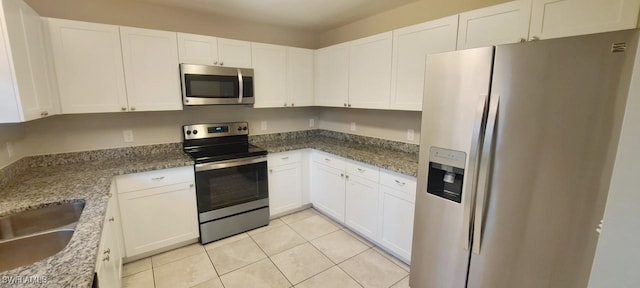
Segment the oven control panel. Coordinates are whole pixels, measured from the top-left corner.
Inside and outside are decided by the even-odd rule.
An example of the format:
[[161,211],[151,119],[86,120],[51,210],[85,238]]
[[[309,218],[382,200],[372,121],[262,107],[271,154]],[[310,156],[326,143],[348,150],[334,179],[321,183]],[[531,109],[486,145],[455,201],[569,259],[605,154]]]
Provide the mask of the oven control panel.
[[249,135],[248,122],[234,122],[232,123],[223,123],[201,124],[197,124],[187,125],[183,126],[184,140],[200,139],[213,138],[218,137],[240,135]]

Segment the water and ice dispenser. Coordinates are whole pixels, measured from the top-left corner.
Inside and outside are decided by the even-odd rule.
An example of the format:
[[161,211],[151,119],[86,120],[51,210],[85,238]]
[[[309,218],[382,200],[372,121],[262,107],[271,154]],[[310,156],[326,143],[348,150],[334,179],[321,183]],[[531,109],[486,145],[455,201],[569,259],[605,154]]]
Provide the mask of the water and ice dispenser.
[[435,147],[430,147],[427,188],[427,193],[450,200],[455,202],[460,203],[462,198],[462,191],[466,159],[466,153],[458,151]]

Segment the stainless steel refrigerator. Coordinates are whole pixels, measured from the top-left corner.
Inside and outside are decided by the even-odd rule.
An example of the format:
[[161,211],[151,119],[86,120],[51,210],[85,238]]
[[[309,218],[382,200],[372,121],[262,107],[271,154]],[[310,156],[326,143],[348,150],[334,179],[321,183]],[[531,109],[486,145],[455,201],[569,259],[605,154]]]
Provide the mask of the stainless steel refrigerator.
[[458,51],[427,56],[418,178],[410,279],[411,288],[496,288],[587,287],[598,238],[597,228],[602,218],[638,43],[638,31],[628,30],[615,32]]

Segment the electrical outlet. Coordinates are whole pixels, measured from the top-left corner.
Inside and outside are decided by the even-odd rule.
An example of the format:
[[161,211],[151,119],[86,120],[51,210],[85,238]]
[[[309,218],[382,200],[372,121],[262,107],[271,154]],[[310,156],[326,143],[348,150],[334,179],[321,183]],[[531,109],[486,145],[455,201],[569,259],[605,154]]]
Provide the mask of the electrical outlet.
[[7,142],[6,145],[7,153],[9,158],[12,158],[14,154],[13,145],[11,142]]
[[131,130],[123,130],[123,134],[124,142],[130,143],[128,142],[134,142],[134,138],[133,131]]
[[262,131],[266,131],[267,129],[267,121],[261,121],[261,129]]
[[315,125],[315,120],[312,118],[310,118],[309,121],[309,127],[314,127]]
[[351,122],[350,125],[350,130],[354,132],[357,130],[356,124],[355,122]]
[[415,136],[415,132],[414,129],[408,129],[407,132],[407,140],[413,141]]

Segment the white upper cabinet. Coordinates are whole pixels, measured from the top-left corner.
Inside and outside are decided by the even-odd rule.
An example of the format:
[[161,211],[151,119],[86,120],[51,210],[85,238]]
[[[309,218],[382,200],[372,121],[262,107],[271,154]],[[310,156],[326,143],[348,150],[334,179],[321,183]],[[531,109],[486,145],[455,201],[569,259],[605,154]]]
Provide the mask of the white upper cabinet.
[[315,62],[314,66],[315,72],[315,93],[314,98],[316,106],[343,107],[347,107],[349,88],[349,43],[343,43],[315,50]]
[[219,65],[224,66],[242,68],[252,68],[252,59],[251,42],[236,40],[221,38],[217,38],[218,44],[218,49]]
[[312,106],[314,102],[314,51],[310,49],[288,47],[287,50],[287,101],[290,107],[308,106]]
[[178,41],[179,59],[179,63],[197,64],[219,66],[224,66],[242,68],[252,68],[252,51],[250,42],[237,40],[220,38],[208,36],[184,33],[177,33]]
[[632,29],[637,27],[638,13],[640,9],[640,0],[533,0],[531,19],[530,40],[534,37],[541,39],[545,39],[611,31],[615,30]]
[[359,108],[368,108],[381,109],[388,108],[389,104],[391,85],[392,47],[392,32],[384,33],[360,39],[350,42],[349,63],[349,84],[348,107]]
[[43,31],[40,16],[24,2],[20,0],[2,0],[0,7],[0,84],[0,101],[4,104],[0,108],[0,123],[26,121],[54,114],[53,95],[51,86]]
[[516,43],[528,39],[529,31],[529,23],[531,11],[531,0],[518,0],[459,14],[459,20],[457,50],[510,43]]
[[133,111],[147,111],[182,110],[181,88],[180,87],[177,37],[175,32],[170,32],[128,27],[120,27],[121,41],[129,109]]
[[179,59],[180,63],[208,65],[218,65],[218,43],[216,37],[183,33],[177,33],[178,41]]
[[422,105],[424,86],[425,59],[428,54],[445,52],[456,50],[458,15],[448,17],[424,23],[399,29],[393,31],[393,57],[390,109],[419,111],[422,110]]
[[255,102],[254,107],[258,108],[269,107],[281,107],[291,105],[287,101],[286,89],[287,81],[287,47],[283,46],[257,43],[253,43],[252,48],[252,55],[254,70]]
[[62,113],[89,113],[126,111],[128,108],[119,31],[119,26],[58,19],[49,19],[50,34],[58,81],[62,108]]

